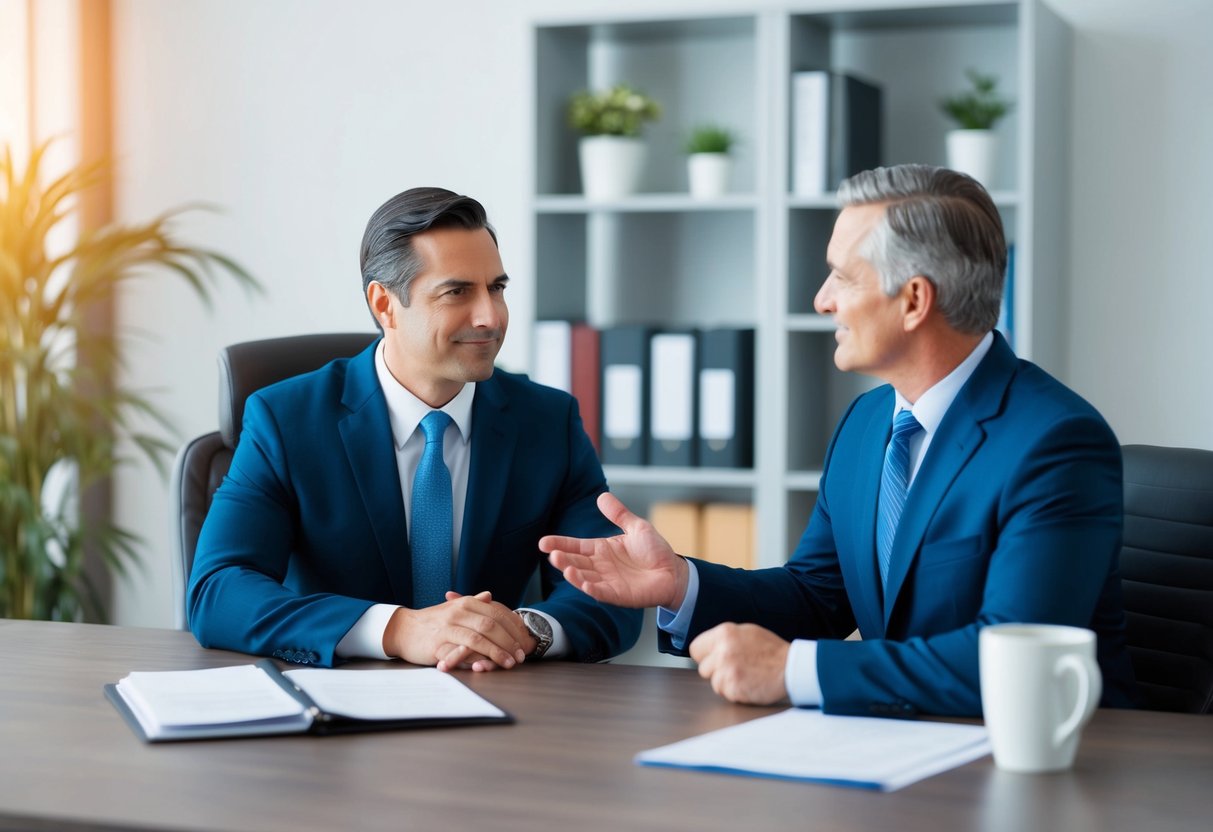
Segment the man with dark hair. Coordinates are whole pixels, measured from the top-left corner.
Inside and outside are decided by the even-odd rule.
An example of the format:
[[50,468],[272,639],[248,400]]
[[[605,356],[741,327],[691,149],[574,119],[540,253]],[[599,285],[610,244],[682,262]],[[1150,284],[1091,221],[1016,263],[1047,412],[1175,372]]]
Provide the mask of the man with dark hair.
[[[544,532],[593,536],[618,533],[597,511],[594,500],[606,490],[604,475],[570,396],[493,368],[509,322],[504,293],[508,280],[484,208],[473,199],[436,188],[415,188],[388,200],[369,221],[360,250],[364,296],[383,337],[359,355],[262,389],[247,399],[241,440],[201,530],[188,593],[189,624],[201,644],[328,666],[352,657],[401,658],[416,664],[478,669],[511,668],[531,657],[603,660],[632,646],[640,630],[640,612],[599,603],[569,584],[537,551]],[[544,599],[515,611],[538,568]]]
[[[598,499],[604,514],[625,531],[622,536],[593,540],[548,536],[539,544],[569,581],[600,600],[632,607],[657,606],[664,649],[688,650],[716,691],[732,701],[767,704],[784,699],[842,714],[980,714],[977,637],[981,626],[1004,621],[1045,622],[1089,627],[1097,633],[1105,705],[1130,705],[1135,697],[1125,642],[1118,562],[1122,522],[1122,475],[1119,443],[1093,407],[1034,365],[1016,358],[996,327],[1007,255],[1001,220],[987,192],[967,176],[939,168],[909,165],[860,173],[842,185],[842,209],[827,249],[828,273],[814,306],[837,323],[835,362],[840,369],[873,375],[889,383],[858,398],[843,416],[831,441],[813,514],[796,550],[784,567],[747,572],[676,555],[655,530],[607,493]],[[841,640],[858,627],[862,640]]]

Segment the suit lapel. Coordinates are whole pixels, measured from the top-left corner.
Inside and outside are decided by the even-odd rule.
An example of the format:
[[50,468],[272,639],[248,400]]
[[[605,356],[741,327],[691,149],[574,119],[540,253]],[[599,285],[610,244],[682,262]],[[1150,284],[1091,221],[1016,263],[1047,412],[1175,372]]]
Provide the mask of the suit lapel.
[[472,412],[471,457],[455,585],[456,591],[466,594],[479,590],[476,579],[480,572],[497,524],[509,481],[519,426],[508,408],[509,403],[495,376],[477,384]]
[[392,433],[385,399],[374,369],[376,343],[348,363],[342,403],[350,412],[340,423],[339,428],[344,447],[388,575],[393,597],[405,603],[412,603],[411,555],[407,535],[407,526]]
[[898,596],[920,548],[931,521],[952,484],[983,442],[986,434],[982,424],[1001,410],[1005,392],[1015,371],[1016,359],[1003,338],[996,332],[990,349],[950,406],[921,464],[909,491],[894,541],[885,596],[884,621],[887,629]]

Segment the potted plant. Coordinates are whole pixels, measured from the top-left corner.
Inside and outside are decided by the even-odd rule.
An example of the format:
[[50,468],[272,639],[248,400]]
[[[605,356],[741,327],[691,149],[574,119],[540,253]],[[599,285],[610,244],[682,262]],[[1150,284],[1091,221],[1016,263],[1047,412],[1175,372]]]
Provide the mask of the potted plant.
[[133,279],[174,275],[186,281],[205,302],[221,271],[250,288],[257,284],[239,265],[215,252],[183,245],[172,227],[179,212],[170,212],[146,223],[85,231],[68,247],[51,242],[82,192],[102,178],[101,165],[79,166],[48,183],[43,181],[44,144],[34,149],[23,171],[18,169],[9,148],[0,159],[0,617],[78,620],[85,615],[105,621],[105,606],[84,570],[85,548],[98,550],[107,568],[121,574],[127,564],[137,560],[137,537],[107,520],[90,522],[74,510],[79,493],[120,466],[127,443],[161,465],[172,448],[164,439],[137,426],[148,419],[165,423],[155,406],[138,391],[113,379],[125,345],[119,333],[103,331],[92,323],[98,309],[114,297],[118,288]]
[[998,121],[1009,112],[1012,104],[997,92],[997,76],[985,75],[968,68],[966,75],[972,87],[962,93],[942,99],[940,105],[944,113],[960,126],[947,134],[948,167],[967,174],[991,188],[997,156],[997,135],[992,131]]
[[691,195],[696,198],[711,198],[726,194],[731,166],[730,151],[736,143],[736,136],[727,129],[718,125],[706,124],[693,129],[684,146],[688,159],[688,176]]
[[610,200],[633,193],[638,189],[643,168],[645,148],[640,137],[644,124],[661,116],[660,105],[643,93],[625,84],[618,84],[608,89],[600,91],[581,91],[571,98],[569,106],[569,124],[584,135],[579,144],[579,151],[583,190],[587,198],[595,200]]

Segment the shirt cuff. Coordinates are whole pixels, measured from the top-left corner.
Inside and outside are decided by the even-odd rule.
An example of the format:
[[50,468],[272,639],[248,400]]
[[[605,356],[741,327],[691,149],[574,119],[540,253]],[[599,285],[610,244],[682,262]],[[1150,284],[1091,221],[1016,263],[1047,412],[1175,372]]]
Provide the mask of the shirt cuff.
[[693,561],[686,559],[689,570],[688,585],[683,602],[677,611],[672,611],[664,607],[658,607],[656,621],[659,628],[670,636],[673,647],[678,650],[684,650],[690,625],[698,595],[699,583],[697,569]]
[[816,707],[821,705],[822,696],[817,667],[817,640],[794,639],[789,648],[785,672],[785,685],[792,705],[800,707]]
[[364,613],[339,642],[335,650],[336,656],[344,658],[390,659],[383,648],[383,639],[389,620],[399,607],[395,605],[385,604],[376,604],[368,608]]
[[544,611],[532,608],[520,608],[516,611],[527,610],[536,613],[547,620],[552,630],[553,642],[541,659],[558,659],[566,657],[569,653],[569,640],[560,622]]

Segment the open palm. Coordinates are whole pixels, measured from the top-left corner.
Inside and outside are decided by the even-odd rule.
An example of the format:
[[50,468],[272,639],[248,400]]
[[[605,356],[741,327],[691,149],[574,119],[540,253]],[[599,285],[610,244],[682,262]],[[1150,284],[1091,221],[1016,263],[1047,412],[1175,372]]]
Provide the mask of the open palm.
[[563,536],[546,536],[540,540],[539,547],[572,584],[599,601],[632,608],[663,606],[674,609],[681,604],[686,588],[688,567],[650,523],[631,512],[613,495],[604,492],[598,499],[598,505],[605,517],[624,531],[615,537],[587,539]]

